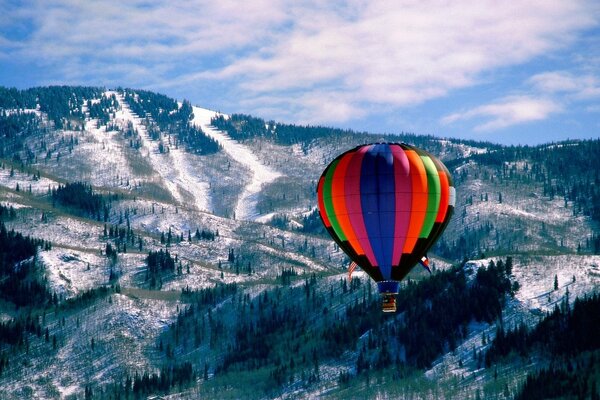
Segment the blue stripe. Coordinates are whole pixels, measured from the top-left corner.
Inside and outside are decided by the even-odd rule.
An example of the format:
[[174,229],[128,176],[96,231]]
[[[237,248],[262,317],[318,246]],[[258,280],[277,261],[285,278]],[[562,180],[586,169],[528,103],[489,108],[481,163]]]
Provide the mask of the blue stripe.
[[378,144],[371,147],[364,157],[361,172],[360,188],[361,192],[361,203],[366,230],[377,262],[384,279],[391,279],[391,272],[394,242],[395,224],[395,184],[392,152],[388,144]]
[[399,291],[399,282],[397,281],[379,281],[381,282],[377,282],[379,292],[382,293],[398,293]]

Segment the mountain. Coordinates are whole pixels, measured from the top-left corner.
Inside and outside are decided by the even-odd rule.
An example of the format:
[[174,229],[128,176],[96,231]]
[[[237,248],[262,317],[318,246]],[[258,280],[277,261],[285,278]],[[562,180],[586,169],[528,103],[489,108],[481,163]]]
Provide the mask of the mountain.
[[[413,397],[420,398],[508,398],[538,392],[535,385],[553,375],[569,380],[569,358],[591,367],[573,395],[598,395],[598,345],[561,352],[532,338],[530,347],[509,347],[523,335],[512,330],[552,332],[551,317],[569,326],[572,313],[556,314],[556,309],[575,309],[575,299],[596,294],[600,280],[600,172],[597,162],[600,140],[570,141],[534,146],[511,146],[410,134],[376,134],[330,128],[283,124],[243,114],[226,115],[145,90],[58,86],[22,90],[0,88],[0,381],[4,398],[145,398],[153,394],[181,398]],[[398,297],[398,314],[381,315],[375,285],[359,270],[348,281],[348,260],[323,229],[316,208],[316,183],[324,167],[340,153],[359,144],[383,141],[411,143],[439,156],[450,169],[458,193],[454,217],[431,254],[433,275],[418,269],[411,272]],[[600,321],[592,319],[585,326],[598,330]]]

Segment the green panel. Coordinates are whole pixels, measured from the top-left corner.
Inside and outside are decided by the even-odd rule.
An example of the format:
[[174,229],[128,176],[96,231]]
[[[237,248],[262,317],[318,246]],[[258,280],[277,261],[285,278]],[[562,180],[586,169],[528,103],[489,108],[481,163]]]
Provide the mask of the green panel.
[[441,197],[441,186],[437,169],[433,161],[427,156],[420,156],[426,169],[428,184],[428,201],[426,214],[422,229],[419,238],[427,238],[430,234],[436,219]]
[[333,175],[336,169],[340,159],[335,159],[332,163],[327,172],[325,176],[325,179],[323,187],[323,199],[325,206],[325,210],[334,231],[338,236],[340,241],[347,241],[347,238],[343,231],[335,214],[335,211],[332,199],[332,183]]

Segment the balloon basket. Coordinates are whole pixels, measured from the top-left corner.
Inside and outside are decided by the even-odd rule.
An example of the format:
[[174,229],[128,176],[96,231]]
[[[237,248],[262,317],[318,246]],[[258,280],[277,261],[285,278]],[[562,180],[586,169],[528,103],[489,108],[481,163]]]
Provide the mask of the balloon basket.
[[382,293],[383,298],[382,303],[382,311],[385,313],[395,313],[397,309],[396,306],[396,298],[394,293]]

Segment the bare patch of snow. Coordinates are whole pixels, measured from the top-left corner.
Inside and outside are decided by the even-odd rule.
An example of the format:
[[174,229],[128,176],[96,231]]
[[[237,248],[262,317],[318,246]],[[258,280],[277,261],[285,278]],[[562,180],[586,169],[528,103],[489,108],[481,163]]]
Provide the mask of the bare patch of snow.
[[122,108],[117,114],[115,119],[124,123],[131,122],[135,130],[139,132],[142,139],[142,154],[147,157],[153,169],[159,173],[159,183],[165,186],[176,201],[180,204],[189,204],[188,197],[192,198],[191,202],[198,211],[209,210],[211,206],[208,183],[200,179],[200,174],[194,170],[194,155],[187,153],[181,148],[170,147],[169,153],[160,153],[158,149],[158,142],[151,141],[145,126],[141,122],[140,118],[133,113],[120,93],[112,92],[117,98]]
[[194,118],[193,123],[200,127],[206,134],[218,142],[223,148],[226,153],[251,171],[252,175],[250,182],[246,185],[243,192],[236,203],[235,212],[236,219],[247,220],[257,220],[260,216],[257,207],[258,199],[262,186],[272,182],[282,175],[281,173],[270,168],[261,163],[255,154],[247,147],[230,138],[226,133],[218,130],[211,126],[211,119],[220,114],[216,112],[197,107],[193,107]]

